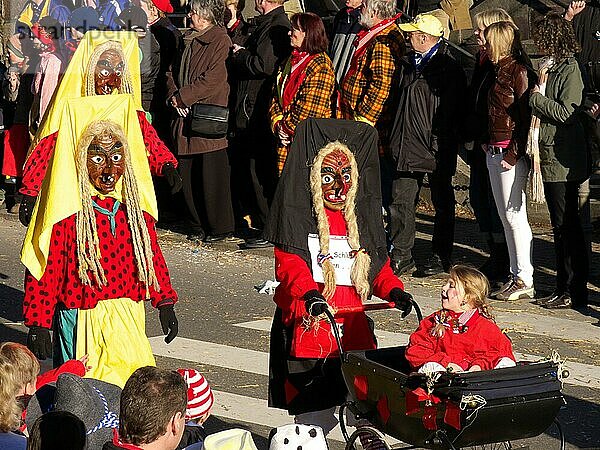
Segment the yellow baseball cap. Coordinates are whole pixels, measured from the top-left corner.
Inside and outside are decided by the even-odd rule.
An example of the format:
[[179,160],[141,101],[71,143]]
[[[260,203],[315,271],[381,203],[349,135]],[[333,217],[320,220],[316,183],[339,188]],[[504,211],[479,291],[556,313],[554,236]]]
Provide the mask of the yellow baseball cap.
[[414,18],[412,22],[398,25],[402,31],[409,32],[415,32],[419,31],[433,36],[439,37],[443,35],[444,31],[442,24],[435,16],[428,14],[419,14]]

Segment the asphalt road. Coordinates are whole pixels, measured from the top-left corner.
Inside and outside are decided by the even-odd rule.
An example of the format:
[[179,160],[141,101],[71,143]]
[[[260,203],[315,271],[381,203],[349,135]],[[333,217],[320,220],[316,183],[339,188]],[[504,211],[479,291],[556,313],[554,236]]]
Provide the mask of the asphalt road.
[[[269,327],[274,308],[271,296],[257,293],[254,286],[273,277],[272,250],[250,252],[238,250],[235,240],[214,247],[193,245],[178,234],[161,230],[160,241],[180,300],[176,308],[180,326],[179,337],[167,347],[162,340],[157,312],[147,307],[147,329],[159,367],[193,367],[204,373],[211,383],[216,401],[213,413],[207,424],[208,429],[214,431],[236,426],[250,429],[260,450],[266,449],[266,439],[271,427],[293,422],[283,411],[267,409],[267,355],[269,343]],[[524,301],[494,304],[499,325],[507,330],[517,353],[540,359],[550,356],[553,350],[557,350],[571,372],[564,385],[565,405],[558,417],[566,432],[567,448],[600,448],[600,310],[596,305],[587,316],[571,311],[548,312]],[[20,323],[22,294],[23,270],[18,256],[25,229],[15,220],[4,215],[0,219],[0,339],[25,342],[27,329]],[[413,315],[402,322],[395,311],[373,313],[381,344],[401,345],[417,325]],[[433,311],[439,303],[439,290],[445,281],[442,276],[420,281],[409,277],[405,281],[407,290],[412,291],[426,314]],[[479,264],[483,258],[473,226],[461,223],[457,230],[457,259]],[[541,436],[512,443],[517,447],[527,446],[531,449],[559,449],[555,431],[550,430]],[[430,224],[427,216],[420,216],[417,248],[424,252],[428,247]],[[552,272],[544,264],[536,264],[536,285],[549,287]],[[344,448],[335,432],[329,448],[336,450]],[[541,231],[536,237],[536,248],[542,248],[548,240]]]

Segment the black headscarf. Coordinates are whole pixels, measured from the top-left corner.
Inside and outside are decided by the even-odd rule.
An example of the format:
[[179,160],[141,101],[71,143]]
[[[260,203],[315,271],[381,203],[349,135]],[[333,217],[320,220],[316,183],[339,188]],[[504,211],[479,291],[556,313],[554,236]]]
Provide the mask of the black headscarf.
[[311,260],[308,245],[308,234],[317,232],[317,223],[313,212],[309,177],[312,163],[319,150],[329,143],[337,140],[345,144],[355,156],[359,174],[359,183],[355,203],[355,207],[361,247],[366,249],[371,258],[371,265],[369,277],[371,282],[380,271],[388,256],[383,225],[381,187],[378,151],[378,133],[372,126],[361,122],[331,119],[307,119],[299,124],[273,199],[264,233],[265,238],[285,251],[299,255],[311,268]]

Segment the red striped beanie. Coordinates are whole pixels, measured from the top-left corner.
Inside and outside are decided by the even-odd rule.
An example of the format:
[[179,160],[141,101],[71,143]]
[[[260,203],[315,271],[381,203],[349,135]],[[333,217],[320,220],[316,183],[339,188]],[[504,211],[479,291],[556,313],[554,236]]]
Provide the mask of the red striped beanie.
[[206,380],[204,376],[194,369],[177,369],[178,373],[184,378],[188,387],[187,394],[187,405],[185,419],[187,421],[201,417],[209,412],[214,402],[213,394],[207,380]]

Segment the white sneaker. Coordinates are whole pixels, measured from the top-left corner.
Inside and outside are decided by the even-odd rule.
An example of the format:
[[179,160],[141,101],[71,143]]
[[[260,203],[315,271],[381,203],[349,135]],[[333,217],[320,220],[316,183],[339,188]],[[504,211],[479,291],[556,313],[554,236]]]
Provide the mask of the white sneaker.
[[535,291],[533,285],[527,286],[520,278],[516,277],[510,287],[502,292],[496,295],[496,299],[500,300],[504,300],[508,301],[522,299],[533,299],[535,295]]

